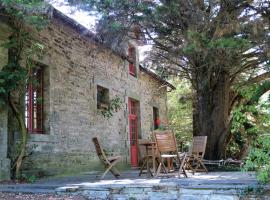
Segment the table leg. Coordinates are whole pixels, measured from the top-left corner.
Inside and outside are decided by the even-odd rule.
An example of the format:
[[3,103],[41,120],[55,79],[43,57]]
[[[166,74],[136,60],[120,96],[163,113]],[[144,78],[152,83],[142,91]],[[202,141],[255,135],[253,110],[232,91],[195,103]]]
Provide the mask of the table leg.
[[152,158],[153,170],[153,174],[156,175],[156,167],[155,163],[156,165],[155,158],[155,145],[154,144],[150,145],[152,146]]
[[146,146],[147,161],[146,165],[147,163],[147,177],[149,178],[153,176],[153,175],[150,168],[149,163],[149,159],[148,155],[149,155],[148,149]]
[[171,158],[167,158],[167,162],[168,172],[174,171],[173,163],[173,159]]

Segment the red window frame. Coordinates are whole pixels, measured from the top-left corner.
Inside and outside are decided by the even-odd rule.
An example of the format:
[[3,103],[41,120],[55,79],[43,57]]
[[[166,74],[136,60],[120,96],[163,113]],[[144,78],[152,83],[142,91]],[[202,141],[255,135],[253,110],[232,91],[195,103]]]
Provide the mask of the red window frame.
[[130,46],[128,50],[129,64],[129,74],[133,76],[136,76],[136,52],[134,47],[132,46]]
[[43,68],[39,67],[35,69],[30,73],[32,74],[29,82],[27,86],[27,89],[25,97],[25,122],[28,133],[33,134],[43,134],[43,87],[44,83],[43,79],[44,75]]

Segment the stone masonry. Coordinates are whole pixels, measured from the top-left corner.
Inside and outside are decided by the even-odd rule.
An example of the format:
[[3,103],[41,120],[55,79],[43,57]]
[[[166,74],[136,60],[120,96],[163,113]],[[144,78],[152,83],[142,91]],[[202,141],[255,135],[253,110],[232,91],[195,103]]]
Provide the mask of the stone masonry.
[[[38,61],[44,66],[45,75],[44,100],[44,134],[31,134],[29,138],[29,146],[37,145],[31,158],[32,163],[31,166],[25,166],[25,170],[50,175],[95,170],[100,170],[100,164],[96,155],[92,141],[92,137],[97,136],[105,150],[114,154],[120,154],[125,158],[121,166],[129,167],[130,159],[130,143],[128,113],[128,98],[138,100],[140,109],[138,118],[139,126],[138,138],[148,138],[153,127],[153,107],[159,108],[159,117],[161,121],[167,122],[167,113],[166,96],[167,88],[161,80],[144,71],[140,70],[137,57],[137,77],[129,75],[129,62],[121,56],[110,49],[97,42],[89,36],[85,36],[84,32],[73,24],[63,16],[54,13],[50,25],[36,35],[46,46],[47,51],[42,61]],[[97,106],[97,85],[109,89],[109,99],[119,97],[123,103],[121,109],[117,112],[109,119],[104,118]],[[14,134],[14,131],[9,130],[10,135]],[[136,42],[129,42],[136,47]],[[127,43],[125,52],[127,53]]]
[[[8,134],[8,125],[7,108],[5,107],[0,107],[0,180],[5,179],[9,179],[10,177],[10,159],[7,158],[7,152],[8,148],[7,144]],[[0,41],[4,41],[7,39],[9,31],[9,27],[4,24],[5,23],[0,23]],[[7,56],[7,52],[5,49],[1,48],[0,49],[0,69],[7,63],[7,59],[6,54]]]
[[9,179],[10,177],[10,161],[7,157],[7,149],[8,151],[7,142],[8,133],[7,130],[7,109],[5,108],[1,108],[0,111],[0,180],[5,179]]

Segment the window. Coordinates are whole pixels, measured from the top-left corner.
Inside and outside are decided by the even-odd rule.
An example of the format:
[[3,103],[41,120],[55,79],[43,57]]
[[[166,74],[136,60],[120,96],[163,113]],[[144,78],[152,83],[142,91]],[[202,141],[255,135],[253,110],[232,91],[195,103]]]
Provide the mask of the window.
[[27,86],[27,89],[25,97],[25,122],[28,133],[34,134],[32,133],[38,133],[42,134],[43,132],[43,68],[39,67],[35,69],[32,72],[31,80]]
[[129,66],[129,74],[135,77],[136,77],[136,51],[134,47],[130,46],[128,50]]
[[102,109],[104,110],[108,109],[109,105],[109,89],[103,87],[98,85],[97,88],[97,107],[98,109]]
[[159,112],[158,108],[154,107],[153,108],[153,118],[154,130],[158,129],[160,124],[159,113]]

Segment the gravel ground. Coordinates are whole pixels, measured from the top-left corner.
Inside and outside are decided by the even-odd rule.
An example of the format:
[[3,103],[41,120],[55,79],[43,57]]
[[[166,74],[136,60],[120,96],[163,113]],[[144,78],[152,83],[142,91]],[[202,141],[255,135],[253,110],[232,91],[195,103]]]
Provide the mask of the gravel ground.
[[16,193],[18,194],[12,193],[0,193],[0,200],[87,200],[87,199],[81,196],[64,195],[46,194],[26,194]]

